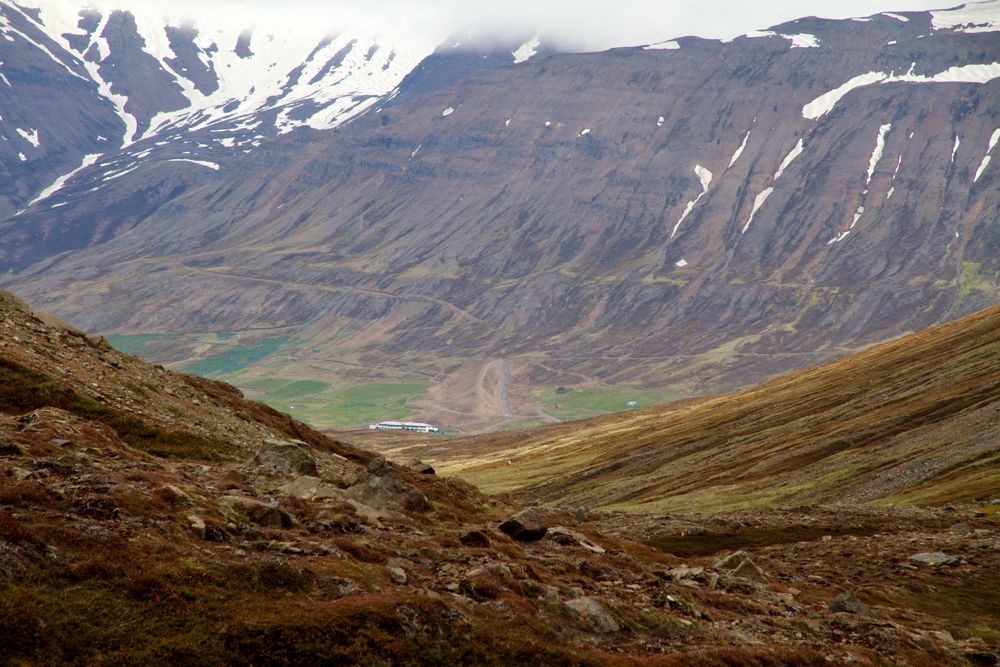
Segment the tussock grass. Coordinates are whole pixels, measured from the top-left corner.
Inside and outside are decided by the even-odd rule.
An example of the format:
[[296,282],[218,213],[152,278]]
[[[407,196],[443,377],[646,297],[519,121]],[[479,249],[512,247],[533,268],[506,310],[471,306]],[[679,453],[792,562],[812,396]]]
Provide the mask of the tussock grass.
[[[1000,430],[1000,308],[996,306],[948,324],[886,343],[819,367],[792,372],[745,391],[522,432],[452,442],[455,451],[468,446],[471,456],[451,471],[491,492],[514,492],[532,501],[563,502],[639,511],[714,511],[782,504],[888,499],[928,504],[1000,494],[1000,459],[996,456]],[[486,452],[476,460],[475,450]]]
[[82,394],[44,374],[7,359],[0,359],[0,412],[16,415],[47,407],[62,409],[83,418],[103,424],[111,428],[128,444],[137,449],[159,457],[201,460],[221,460],[231,457],[235,451],[233,446],[218,438],[210,438],[184,431],[164,429],[102,404]]

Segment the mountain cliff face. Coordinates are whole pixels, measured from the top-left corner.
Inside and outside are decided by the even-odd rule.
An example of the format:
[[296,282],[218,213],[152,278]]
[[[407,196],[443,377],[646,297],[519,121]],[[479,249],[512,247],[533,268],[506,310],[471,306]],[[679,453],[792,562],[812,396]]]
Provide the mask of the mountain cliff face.
[[[163,18],[154,7],[113,10],[80,9],[60,2],[33,3],[39,9],[3,1],[0,5],[0,96],[4,111],[2,147],[3,188],[0,192],[0,215],[6,217],[37,204],[49,209],[60,202],[53,198],[70,180],[71,169],[107,184],[131,169],[176,160],[216,170],[219,166],[194,156],[251,151],[267,139],[303,127],[329,130],[357,116],[394,88],[433,47],[417,43],[401,48],[359,35],[335,34],[323,26],[289,29],[241,29],[226,25],[204,25]],[[47,253],[64,249],[57,243]]]
[[[440,48],[358,118],[331,131],[306,128],[262,139],[259,147],[226,146],[197,121],[138,120],[138,138],[160,126],[180,144],[139,141],[79,173],[55,196],[0,224],[2,266],[12,270],[5,282],[87,329],[127,332],[280,331],[280,350],[254,363],[296,365],[297,374],[379,377],[398,365],[441,385],[468,361],[509,360],[519,386],[573,381],[670,385],[692,392],[729,388],[996,303],[1000,290],[997,165],[991,163],[1000,135],[1000,2],[985,2],[945,11],[884,14],[844,21],[805,18],[725,43],[694,38],[599,53],[537,55],[527,61]],[[158,103],[160,118],[176,119],[177,96]],[[174,350],[162,358],[191,360],[198,350]]]

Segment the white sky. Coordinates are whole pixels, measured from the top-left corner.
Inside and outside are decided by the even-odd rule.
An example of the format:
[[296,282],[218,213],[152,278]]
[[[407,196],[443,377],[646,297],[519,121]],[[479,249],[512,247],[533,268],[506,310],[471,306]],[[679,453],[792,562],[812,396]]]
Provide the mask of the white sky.
[[596,50],[612,47],[651,43],[687,35],[727,38],[809,15],[833,18],[864,16],[883,11],[914,11],[945,8],[961,4],[961,0],[537,0],[319,0],[21,0],[25,5],[73,5],[90,4],[102,7],[132,8],[147,13],[158,11],[173,17],[183,14],[209,21],[283,27],[296,24],[313,33],[321,26],[331,32],[363,30],[406,42],[408,37],[440,42],[450,35],[469,28],[504,35],[540,32],[579,49]]

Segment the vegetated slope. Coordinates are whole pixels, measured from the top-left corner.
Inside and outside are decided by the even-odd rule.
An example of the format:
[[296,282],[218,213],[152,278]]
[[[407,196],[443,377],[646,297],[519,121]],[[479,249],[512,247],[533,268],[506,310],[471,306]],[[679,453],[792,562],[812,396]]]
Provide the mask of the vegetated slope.
[[[793,666],[835,662],[955,665],[996,658],[997,595],[995,506],[966,507],[957,515],[937,509],[812,508],[697,517],[634,516],[580,510],[539,510],[539,520],[550,528],[543,540],[515,542],[497,527],[514,508],[463,483],[399,466],[328,438],[266,407],[246,401],[232,387],[144,364],[27,307],[6,293],[0,293],[0,644],[4,661],[20,664],[476,664]],[[913,552],[945,549],[952,567],[916,566],[906,561]],[[847,612],[827,604],[844,589],[857,593]],[[710,527],[702,537],[682,538],[698,521]],[[948,529],[958,515],[969,522],[960,533]],[[747,547],[723,562],[712,557]]]
[[[167,165],[143,163],[118,180],[103,172],[81,173],[62,198],[0,225],[0,266],[14,269],[6,282],[87,330],[126,332],[234,332],[280,328],[290,339],[271,355],[252,362],[272,374],[294,360],[296,377],[338,375],[368,381],[406,369],[410,379],[443,383],[471,361],[510,360],[529,384],[569,384],[582,377],[611,384],[672,385],[689,393],[732,389],[985,307],[998,296],[997,150],[1000,124],[1000,3],[988,2],[953,11],[877,14],[862,20],[801,19],[725,43],[684,37],[669,49],[626,48],[591,54],[561,54],[479,69],[445,67],[430,87],[416,74],[367,114],[330,132],[297,131],[180,183]],[[46,258],[54,238],[91,239],[77,252]],[[191,359],[190,350],[176,351],[163,360]]]
[[[22,664],[135,664],[139,662],[201,664],[354,664],[376,661],[398,664],[630,664],[625,656],[677,652],[661,664],[809,664],[823,655],[790,642],[774,647],[718,647],[716,628],[676,633],[682,612],[649,615],[653,597],[674,589],[652,573],[676,560],[625,537],[600,537],[608,552],[547,540],[526,545],[495,530],[504,507],[490,502],[468,485],[405,469],[328,438],[264,406],[243,400],[234,388],[145,364],[42,314],[33,314],[13,296],[0,292],[0,638],[4,659]],[[594,593],[598,622],[563,605],[581,584]],[[637,586],[628,593],[598,593],[597,580],[608,573]],[[580,574],[569,563],[584,554],[594,570]],[[569,516],[547,515],[572,526],[580,522]],[[594,649],[597,636],[611,653]]]
[[538,501],[640,510],[705,511],[777,504],[872,501],[924,504],[1000,496],[1000,306],[890,342],[823,366],[792,372],[746,391],[530,431],[462,440],[448,446],[451,470],[489,491],[517,491],[518,496]]

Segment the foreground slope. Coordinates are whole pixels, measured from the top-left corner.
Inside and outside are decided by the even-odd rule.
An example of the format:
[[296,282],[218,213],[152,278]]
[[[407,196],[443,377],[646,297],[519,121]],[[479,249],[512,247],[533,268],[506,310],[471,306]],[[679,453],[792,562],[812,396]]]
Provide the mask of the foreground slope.
[[[938,510],[850,507],[774,510],[695,517],[634,516],[577,510],[541,510],[546,538],[532,542],[514,541],[497,527],[513,508],[460,482],[409,470],[323,436],[263,406],[247,402],[230,386],[165,371],[110,349],[0,293],[0,644],[4,661],[20,664],[295,664],[813,665],[823,663],[953,665],[995,662],[1000,619],[995,506],[962,508],[959,515]],[[909,560],[911,554],[947,550],[947,564],[937,567]],[[829,608],[832,597],[846,590],[858,596]],[[709,527],[708,534],[688,539],[696,521]],[[960,532],[948,528],[959,517],[968,522]]]
[[447,460],[455,472],[488,490],[513,490],[535,500],[638,509],[702,511],[780,503],[888,501],[924,504],[1000,496],[1000,307],[993,307],[962,319],[890,342],[823,366],[789,373],[747,391],[529,431],[468,439],[423,452]]

